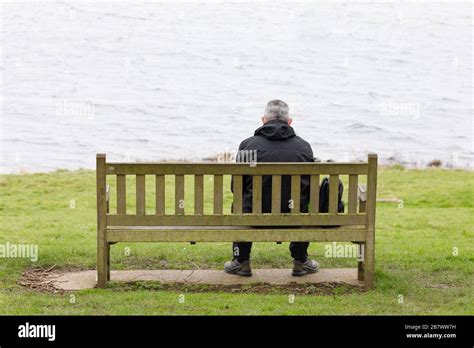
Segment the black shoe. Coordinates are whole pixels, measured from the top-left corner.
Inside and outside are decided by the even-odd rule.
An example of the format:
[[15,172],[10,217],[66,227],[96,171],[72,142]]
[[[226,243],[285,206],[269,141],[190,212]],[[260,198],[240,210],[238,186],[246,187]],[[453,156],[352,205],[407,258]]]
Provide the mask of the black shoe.
[[250,265],[250,261],[245,261],[241,263],[234,259],[234,260],[226,262],[224,268],[225,272],[229,274],[234,274],[248,277],[252,276],[252,273]]
[[307,274],[314,273],[318,272],[319,268],[319,266],[318,262],[308,259],[305,263],[295,260],[294,259],[294,264],[292,272],[292,276],[302,276]]

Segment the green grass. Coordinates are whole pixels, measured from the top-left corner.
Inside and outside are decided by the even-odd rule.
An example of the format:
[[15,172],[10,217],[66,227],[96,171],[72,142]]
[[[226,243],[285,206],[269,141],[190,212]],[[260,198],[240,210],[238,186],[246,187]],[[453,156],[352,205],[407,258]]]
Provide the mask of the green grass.
[[[27,259],[0,258],[0,314],[143,314],[147,315],[204,314],[322,315],[335,314],[353,315],[362,314],[432,314],[474,314],[474,172],[436,169],[424,170],[380,169],[379,174],[378,197],[397,197],[403,200],[403,209],[395,203],[379,203],[377,209],[376,254],[376,289],[366,292],[336,290],[328,295],[297,294],[293,304],[288,301],[290,290],[273,291],[269,293],[239,293],[210,291],[166,291],[158,285],[138,283],[134,286],[116,284],[105,290],[96,289],[74,292],[75,302],[71,303],[71,293],[59,295],[35,292],[17,285],[17,281],[24,270],[30,267],[49,267],[87,269],[94,269],[96,246],[95,173],[91,171],[58,171],[46,174],[0,176],[0,243],[39,244],[39,260],[34,263]],[[230,243],[199,243],[194,246],[182,243],[129,243],[113,245],[111,255],[113,269],[173,268],[178,269],[200,268],[221,269],[223,263],[231,257]],[[252,255],[254,268],[290,268],[291,262],[287,244],[255,243]],[[324,268],[355,267],[356,259],[324,258],[324,244],[313,243],[310,247],[310,255],[319,261]],[[153,181],[147,181],[147,205],[153,213]],[[211,212],[211,179],[207,178],[205,211]],[[127,182],[129,194],[128,209],[133,210],[134,180]],[[172,188],[167,193],[167,208],[171,212],[174,206]],[[225,205],[228,210],[232,199],[226,182]],[[181,292],[185,293],[185,303],[178,302]],[[193,202],[191,189],[185,202]],[[125,256],[124,247],[130,248],[131,256]],[[192,186],[191,178],[186,178],[187,188]],[[71,199],[75,201],[75,208],[70,208]],[[186,206],[186,211],[192,211],[192,206]],[[458,256],[452,255],[456,247]],[[112,199],[112,211],[116,208]]]

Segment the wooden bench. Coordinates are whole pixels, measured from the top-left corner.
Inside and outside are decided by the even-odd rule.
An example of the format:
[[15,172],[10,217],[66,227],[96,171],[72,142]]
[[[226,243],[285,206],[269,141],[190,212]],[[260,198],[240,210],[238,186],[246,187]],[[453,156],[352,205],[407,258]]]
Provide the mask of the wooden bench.
[[[367,163],[259,163],[253,166],[245,163],[107,163],[105,154],[98,154],[96,163],[97,193],[97,271],[98,287],[104,288],[110,278],[110,245],[119,242],[229,242],[237,241],[276,242],[304,241],[313,242],[352,242],[364,245],[363,261],[358,261],[358,279],[371,289],[374,285],[374,252],[377,170],[377,155],[369,154]],[[300,175],[310,175],[311,187],[310,197],[313,202],[319,202],[319,183],[323,175],[329,175],[329,213],[318,213],[319,204],[310,204],[309,213],[300,213]],[[235,192],[242,192],[242,175],[251,175],[253,182],[253,210],[251,214],[242,214],[242,195]],[[281,186],[282,175],[291,175],[291,195],[293,202],[293,208],[289,214],[280,214]],[[261,202],[262,175],[272,175],[272,213],[262,215]],[[234,213],[224,214],[223,205],[224,175],[232,176],[234,183],[233,205]],[[337,213],[337,198],[339,177],[348,176],[348,189],[347,208],[345,213]],[[165,176],[175,176],[174,190],[175,202],[174,215],[165,210]],[[194,208],[192,213],[184,210],[185,175],[194,176]],[[204,213],[204,175],[213,176],[213,212],[209,214]],[[146,210],[145,176],[153,176],[155,181],[153,214]],[[126,176],[135,176],[135,208],[133,212],[127,211],[126,190]],[[110,192],[107,178],[116,177],[116,211],[110,212]],[[366,180],[366,189],[361,184],[359,176]],[[254,228],[250,226],[263,226],[263,228]]]

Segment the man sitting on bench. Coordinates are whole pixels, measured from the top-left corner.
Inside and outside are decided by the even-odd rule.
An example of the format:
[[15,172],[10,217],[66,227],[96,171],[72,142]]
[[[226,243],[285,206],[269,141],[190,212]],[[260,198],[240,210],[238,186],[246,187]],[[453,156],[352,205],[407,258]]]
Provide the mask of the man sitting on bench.
[[[263,125],[255,131],[254,136],[243,141],[239,147],[239,153],[256,151],[256,162],[314,162],[313,153],[309,143],[295,134],[291,126],[292,120],[289,116],[289,108],[287,104],[279,99],[268,102],[265,111],[265,115],[261,118]],[[224,268],[226,273],[244,276],[251,276],[250,255],[252,242],[233,242],[233,260],[226,262]],[[316,261],[310,260],[307,253],[309,242],[291,242],[289,248],[294,261],[292,276],[300,276],[318,271],[319,265]],[[271,213],[272,195],[272,176],[262,176],[262,213]],[[243,176],[243,197],[242,201],[243,213],[252,213],[252,176]],[[291,176],[283,176],[281,191],[281,213],[290,213]],[[307,213],[309,201],[310,183],[308,176],[301,176],[301,189],[300,212]]]

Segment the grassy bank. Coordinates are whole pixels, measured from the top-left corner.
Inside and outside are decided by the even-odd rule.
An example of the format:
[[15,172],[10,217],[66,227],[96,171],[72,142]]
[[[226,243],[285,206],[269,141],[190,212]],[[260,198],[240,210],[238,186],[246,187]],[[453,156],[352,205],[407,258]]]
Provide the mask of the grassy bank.
[[[0,258],[0,314],[304,314],[474,314],[474,172],[436,169],[424,170],[380,169],[378,198],[398,198],[403,200],[403,208],[396,203],[379,203],[377,210],[376,253],[376,290],[360,293],[335,290],[327,295],[296,294],[294,304],[288,301],[289,291],[276,291],[262,294],[207,291],[166,291],[158,285],[117,285],[105,290],[98,289],[74,292],[75,301],[71,301],[71,294],[51,294],[32,291],[16,284],[23,271],[32,267],[48,267],[80,269],[93,269],[95,265],[96,230],[95,189],[95,171],[59,171],[47,174],[15,175],[0,175],[0,243],[37,244],[39,248],[39,260]],[[180,269],[199,268],[221,269],[224,262],[231,257],[230,243],[199,243],[193,246],[182,243],[158,244],[133,243],[112,245],[112,269]],[[256,243],[252,254],[254,268],[289,268],[291,264],[287,244]],[[324,258],[324,244],[313,243],[310,247],[310,254],[326,268],[343,267],[355,267],[356,259]],[[167,208],[171,210],[174,203],[171,189],[167,195]],[[133,209],[133,181],[129,181],[130,189],[129,209]],[[230,190],[226,189],[224,202],[228,210],[231,201]],[[205,210],[211,211],[211,194],[208,190]],[[153,199],[151,191],[146,204],[153,208]],[[178,301],[180,293],[186,294],[184,304]],[[187,202],[193,202],[190,189]],[[150,181],[146,189],[154,187]],[[210,190],[212,186],[210,182],[205,189]],[[185,208],[192,211],[192,205]]]

